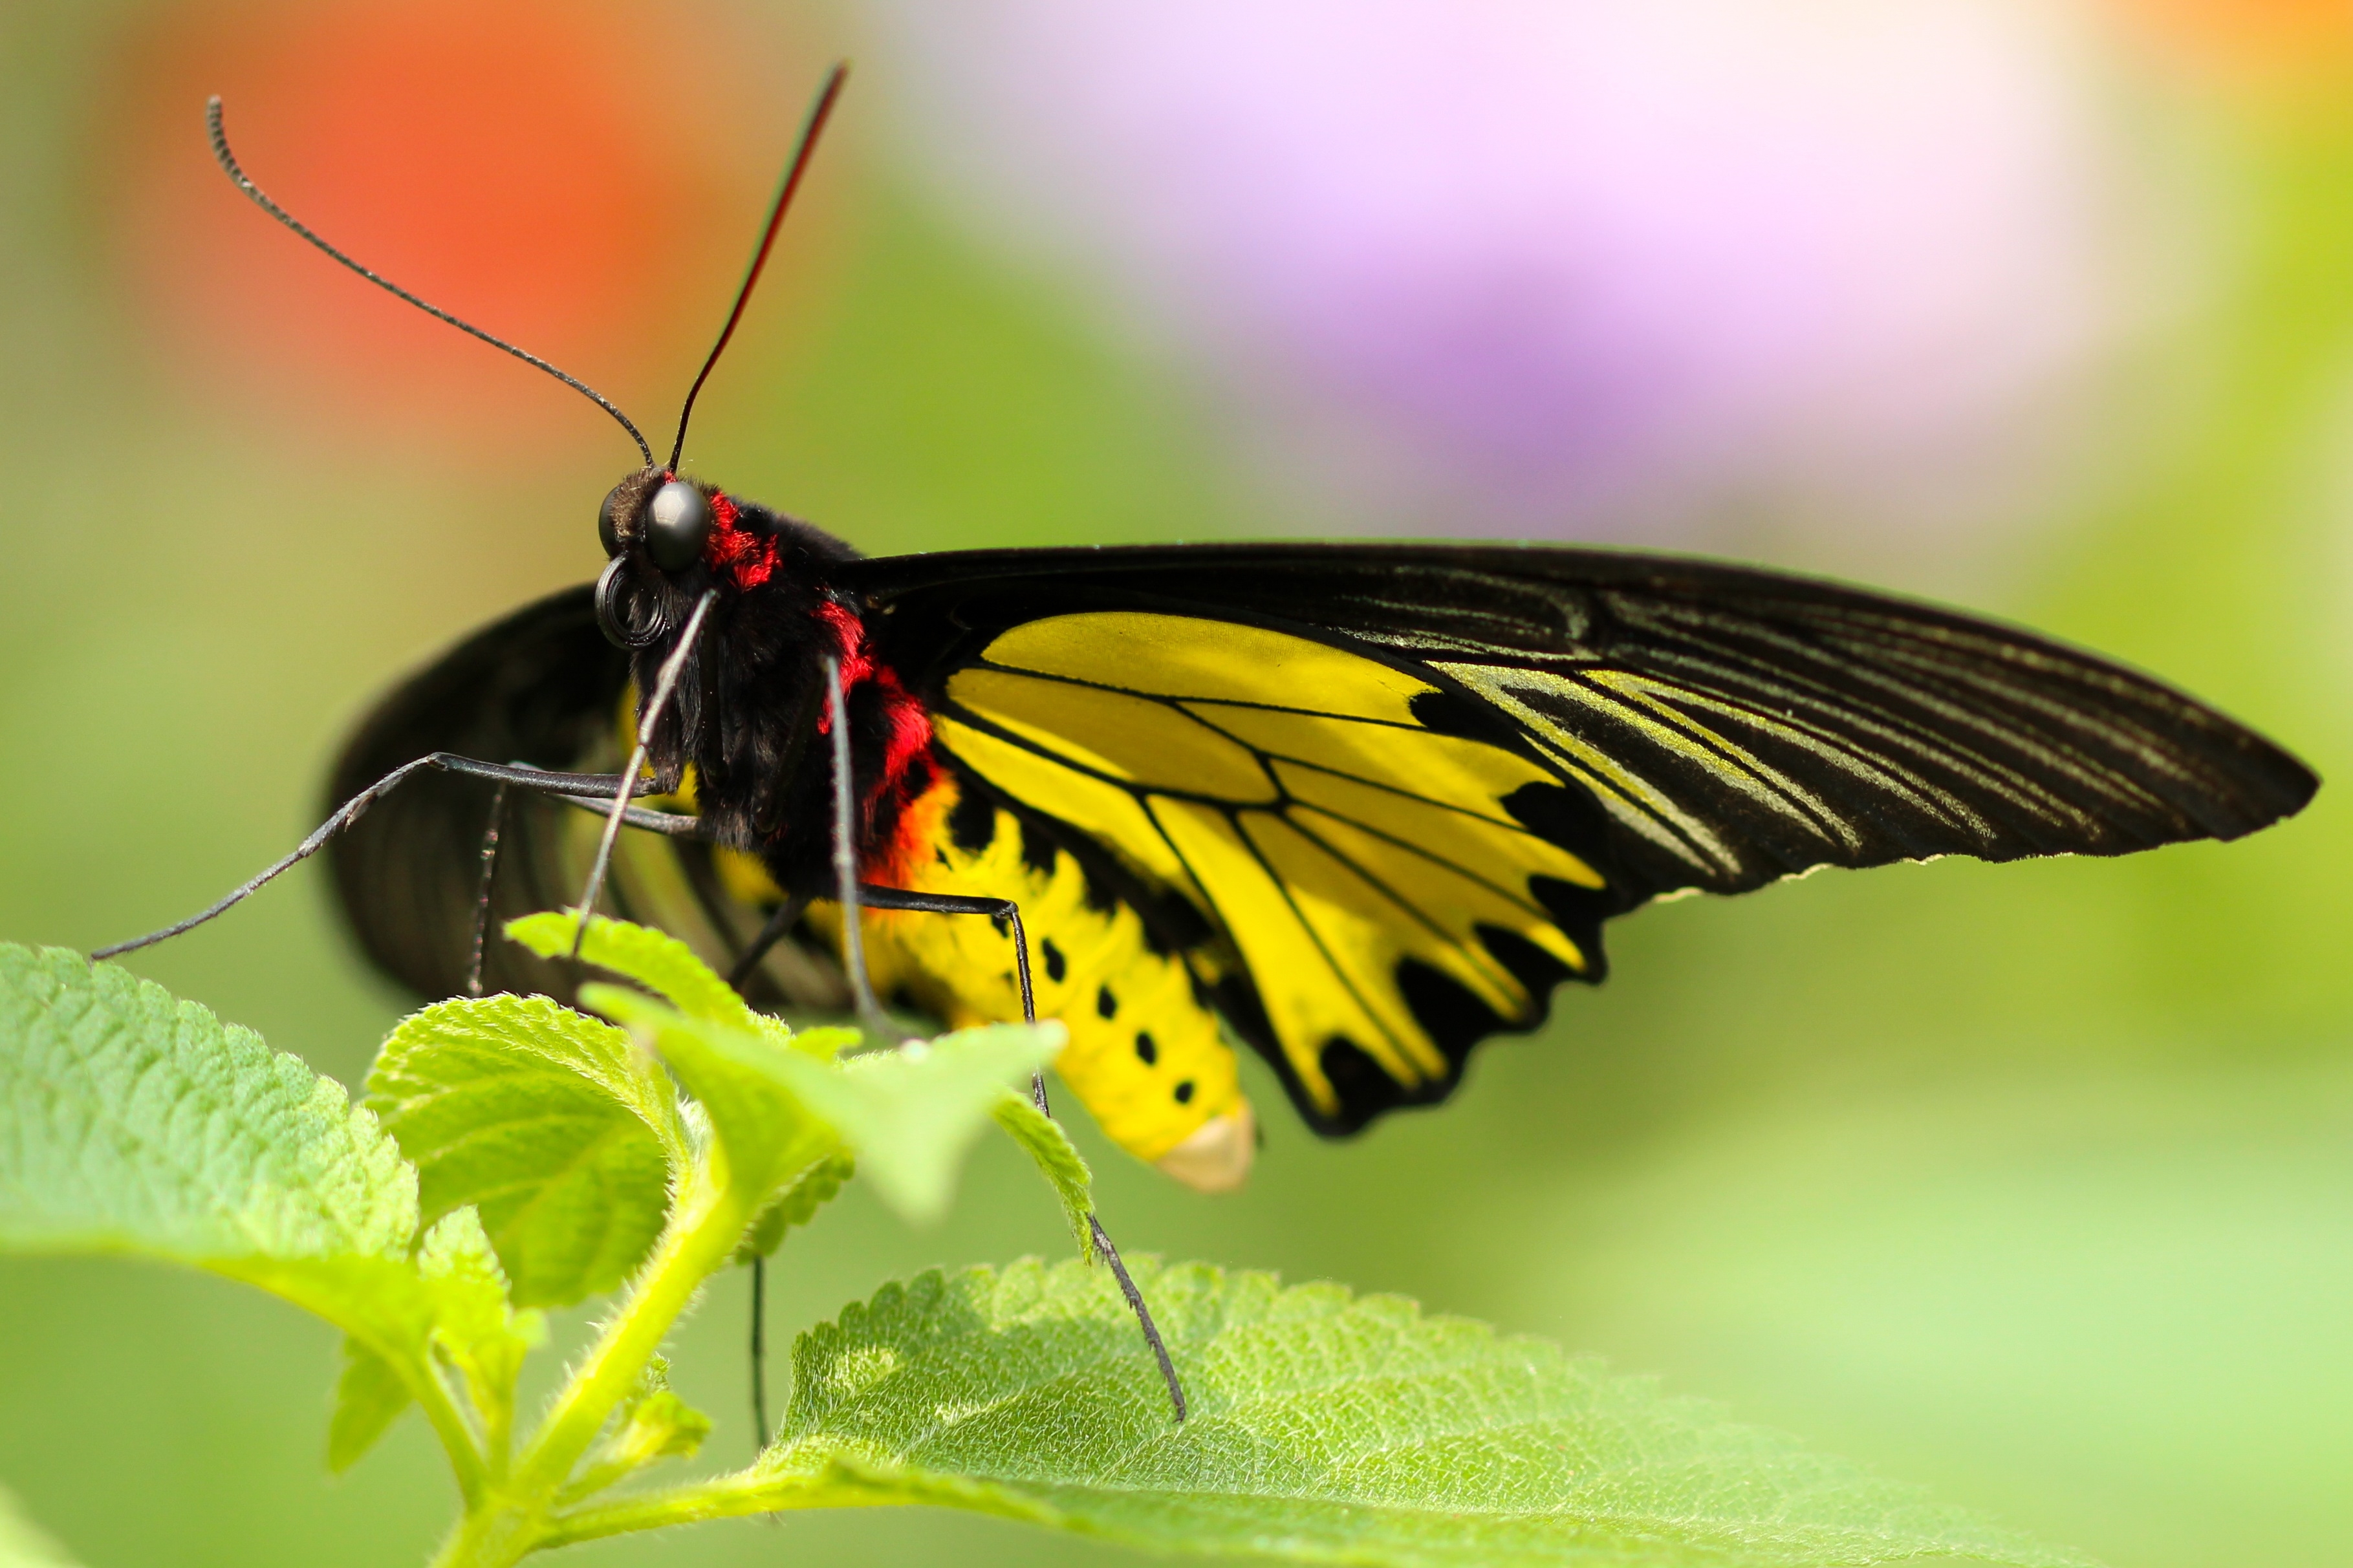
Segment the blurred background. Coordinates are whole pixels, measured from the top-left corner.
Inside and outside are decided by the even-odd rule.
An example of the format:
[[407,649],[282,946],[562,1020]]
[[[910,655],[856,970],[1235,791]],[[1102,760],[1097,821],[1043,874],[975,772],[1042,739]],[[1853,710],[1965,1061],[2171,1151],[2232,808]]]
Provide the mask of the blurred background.
[[[662,430],[732,289],[808,91],[837,52],[860,69],[742,336],[702,402],[691,464],[875,551],[1299,533],[1525,537],[1702,549],[1879,583],[2019,619],[2153,669],[2271,732],[2340,783],[2283,828],[2121,861],[1907,867],[1651,910],[1616,927],[1610,985],[1564,993],[1542,1037],[1488,1046],[1454,1103],[1331,1145],[1300,1131],[1253,1065],[1268,1143],[1245,1194],[1195,1197],[1080,1132],[1124,1246],[1392,1290],[1590,1352],[2118,1564],[2342,1563],[2353,1534],[2353,11],[2317,0],[1651,0],[739,3],[635,0],[9,0],[0,25],[0,936],[87,948],[185,913],[280,853],[316,820],[326,760],[374,692],[467,627],[596,569],[595,506],[635,455],[584,401],[345,276],[243,203],[208,163],[200,119],[216,91],[248,169],[314,226],[426,296],[550,356]],[[321,1464],[334,1342],[294,1310],[224,1283],[125,1263],[0,1262],[0,1481],[90,1565],[422,1563],[452,1508],[435,1449],[414,1419],[340,1481]],[[354,963],[310,873],[133,966],[353,1084],[403,1003]],[[904,1271],[1065,1246],[1051,1203],[1009,1150],[986,1152],[950,1223],[916,1234],[854,1194],[782,1255],[771,1326],[783,1336]],[[963,1518],[915,1513],[800,1517],[581,1550],[582,1563],[1113,1562],[1127,1554]],[[720,1280],[682,1337],[678,1376],[728,1464],[747,1453],[742,1278]]]

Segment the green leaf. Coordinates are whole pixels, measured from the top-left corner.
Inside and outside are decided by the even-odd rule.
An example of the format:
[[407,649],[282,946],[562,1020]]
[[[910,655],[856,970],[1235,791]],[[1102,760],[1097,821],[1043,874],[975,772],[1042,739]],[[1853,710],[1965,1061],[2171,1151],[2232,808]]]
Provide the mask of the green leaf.
[[[594,916],[580,955],[593,965],[627,977],[666,999],[681,1013],[694,1018],[750,1031],[756,1028],[755,1016],[735,990],[701,961],[687,944],[663,932],[627,921]],[[509,921],[504,933],[543,959],[569,955],[578,925],[575,911],[562,910],[536,913]]]
[[1058,1054],[1065,1038],[1060,1023],[992,1026],[849,1058],[838,1068],[798,1058],[781,1062],[779,1071],[809,1107],[839,1131],[881,1196],[904,1217],[915,1223],[930,1223],[945,1212],[960,1161],[1016,1081],[1024,1081]]
[[413,1395],[399,1369],[348,1335],[343,1342],[344,1363],[338,1382],[328,1438],[327,1463],[331,1471],[340,1474],[357,1462],[413,1402]]
[[1469,1321],[1426,1316],[1409,1302],[1317,1285],[1283,1289],[1270,1276],[1136,1262],[1134,1268],[1183,1375],[1194,1415],[1173,1425],[1152,1360],[1107,1272],[1071,1262],[919,1276],[802,1336],[795,1350],[795,1395],[779,1442],[765,1459],[760,1507],[921,1502],[1008,1515],[1145,1547],[1399,1565],[1744,1565],[1757,1568],[1933,1559],[2051,1567],[2084,1563],[1769,1433],[1727,1422],[1717,1409]]
[[285,1263],[344,1259],[404,1260],[417,1221],[413,1180],[394,1146],[342,1090],[290,1057],[272,1054],[250,1030],[221,1025],[211,1014],[111,964],[92,965],[70,952],[0,944],[0,1241],[14,1251],[142,1253],[209,1266],[251,1259]]
[[995,1120],[1029,1152],[1060,1200],[1082,1259],[1092,1259],[1091,1171],[1061,1127],[1036,1107],[1026,1092],[1008,1091],[994,1108]]
[[63,1548],[30,1521],[12,1494],[0,1489],[0,1568],[79,1568],[74,1560]]
[[270,1052],[258,1037],[111,964],[92,965],[74,952],[0,944],[0,1251],[136,1254],[209,1269],[267,1289],[326,1319],[402,1373],[414,1393],[431,1374],[427,1348],[436,1342],[459,1361],[495,1361],[529,1339],[529,1326],[514,1321],[486,1245],[474,1259],[456,1231],[440,1265],[411,1257],[418,1222],[415,1174],[371,1115],[293,1058]]
[[652,1044],[707,1115],[716,1144],[714,1171],[723,1188],[735,1191],[755,1215],[784,1187],[838,1149],[839,1138],[828,1124],[811,1113],[782,1073],[790,1066],[829,1074],[840,1069],[801,1054],[779,1040],[776,1030],[735,1026],[687,1015],[631,989],[594,983],[581,986],[580,1000]]
[[1064,1038],[1060,1025],[993,1026],[836,1062],[778,1044],[776,1027],[751,1030],[687,1016],[632,991],[595,984],[582,988],[583,1003],[649,1037],[709,1115],[734,1181],[744,1182],[755,1205],[764,1207],[778,1190],[840,1144],[847,1144],[885,1200],[910,1220],[926,1223],[945,1210],[957,1164],[1013,1081],[1027,1079],[1058,1052]]
[[468,1205],[475,1207],[521,1305],[564,1306],[617,1288],[649,1250],[668,1214],[671,1176],[687,1163],[687,1137],[669,1074],[623,1031],[541,996],[502,996],[445,1002],[409,1016],[388,1037],[370,1075],[368,1103],[418,1171],[420,1205],[428,1223]]
[[781,1019],[760,1014],[755,1021],[773,1034],[786,1037],[797,1051],[822,1061],[831,1062],[840,1058],[841,1053],[860,1044],[863,1037],[859,1029],[842,1026],[818,1026],[794,1031]]

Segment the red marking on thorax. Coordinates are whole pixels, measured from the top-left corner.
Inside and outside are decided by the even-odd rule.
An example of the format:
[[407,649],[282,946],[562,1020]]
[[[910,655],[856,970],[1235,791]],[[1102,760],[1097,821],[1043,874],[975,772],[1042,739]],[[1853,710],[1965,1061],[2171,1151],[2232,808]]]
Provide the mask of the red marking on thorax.
[[738,590],[751,590],[767,582],[778,565],[778,545],[775,536],[754,532],[741,526],[739,508],[723,493],[714,492],[710,499],[715,524],[703,550],[707,563],[714,570],[725,574]]
[[[920,700],[905,689],[896,672],[875,662],[867,648],[865,625],[852,610],[829,599],[819,605],[816,616],[830,628],[839,655],[845,700],[870,681],[881,695],[884,753],[881,773],[866,792],[863,813],[869,828],[886,800],[899,806],[892,843],[872,857],[878,871],[896,875],[909,858],[929,839],[938,814],[914,813],[908,808],[943,774],[934,765],[917,765],[927,757],[933,738],[929,718]],[[830,733],[830,710],[820,710],[818,732]]]
[[[820,605],[816,615],[832,630],[846,693],[872,676],[873,665],[866,648],[866,631],[862,620],[845,605],[829,599]],[[820,732],[828,732],[828,718],[820,718]]]

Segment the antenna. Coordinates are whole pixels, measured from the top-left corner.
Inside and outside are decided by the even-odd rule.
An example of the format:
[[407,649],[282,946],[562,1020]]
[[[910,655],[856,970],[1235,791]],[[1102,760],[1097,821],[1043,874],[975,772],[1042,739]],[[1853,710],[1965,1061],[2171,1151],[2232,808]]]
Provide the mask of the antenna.
[[346,268],[406,302],[547,374],[583,394],[619,423],[637,445],[649,468],[652,462],[651,449],[640,432],[621,410],[601,394],[543,359],[491,334],[425,300],[365,267],[333,246],[284,210],[245,174],[230,149],[224,131],[222,100],[216,94],[208,100],[206,119],[212,150],[216,162],[240,190],[273,218]]
[[694,380],[681,407],[676,437],[668,467],[674,473],[681,458],[687,426],[696,398],[735,330],[765,263],[786,212],[797,190],[849,73],[849,62],[838,61],[828,72],[807,115],[756,250],[721,333]]

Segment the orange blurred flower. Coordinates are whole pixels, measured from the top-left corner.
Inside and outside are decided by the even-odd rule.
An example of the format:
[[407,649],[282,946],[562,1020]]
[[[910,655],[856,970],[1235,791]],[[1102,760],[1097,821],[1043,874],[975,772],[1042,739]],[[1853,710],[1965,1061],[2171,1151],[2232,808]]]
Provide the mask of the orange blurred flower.
[[[216,6],[163,11],[131,41],[113,125],[125,268],[167,352],[206,381],[254,395],[275,414],[358,420],[396,442],[424,438],[480,455],[614,431],[573,395],[362,282],[268,220],[212,166],[202,129],[206,98],[218,92],[238,158],[261,186],[323,237],[422,297],[555,362],[659,426],[686,362],[702,352],[742,264],[816,64],[751,47],[722,12],[620,0],[263,0],[225,12]],[[806,246],[813,215],[803,210],[794,236]]]
[[2112,0],[2126,21],[2155,39],[2177,63],[2235,88],[2297,98],[2298,89],[2339,85],[2353,70],[2353,5],[2347,0]]

